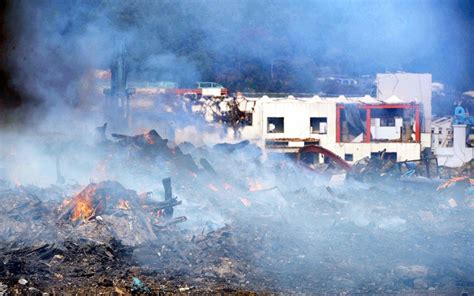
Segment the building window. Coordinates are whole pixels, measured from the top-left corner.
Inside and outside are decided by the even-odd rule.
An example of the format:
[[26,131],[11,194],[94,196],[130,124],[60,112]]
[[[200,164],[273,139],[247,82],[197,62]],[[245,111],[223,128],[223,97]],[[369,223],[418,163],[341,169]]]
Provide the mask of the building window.
[[395,118],[380,118],[380,126],[395,126]]
[[344,157],[345,160],[348,161],[353,161],[353,154],[345,154]]
[[267,120],[267,132],[270,133],[284,133],[284,117],[268,117]]
[[327,130],[327,118],[323,117],[311,117],[310,120],[310,132],[314,134],[326,134]]

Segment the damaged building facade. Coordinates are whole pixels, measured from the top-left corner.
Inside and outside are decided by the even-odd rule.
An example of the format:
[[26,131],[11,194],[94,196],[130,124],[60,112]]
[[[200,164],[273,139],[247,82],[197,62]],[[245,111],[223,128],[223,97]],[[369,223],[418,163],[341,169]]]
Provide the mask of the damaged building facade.
[[[288,95],[284,97],[268,95],[238,94],[234,97],[230,97],[222,86],[214,83],[217,87],[210,89],[218,93],[206,93],[204,88],[191,89],[168,88],[136,87],[137,93],[131,103],[136,112],[146,105],[149,110],[168,109],[183,112],[201,113],[208,122],[221,122],[228,126],[230,131],[228,140],[250,140],[269,152],[285,153],[297,157],[303,147],[314,145],[327,149],[350,163],[379,154],[384,150],[384,157],[399,162],[423,159],[423,150],[437,158],[439,166],[452,167],[459,167],[468,162],[474,157],[469,140],[471,119],[466,117],[466,122],[454,122],[452,118],[431,118],[432,102],[432,74],[420,73],[380,73],[374,78],[377,88],[376,97],[368,96],[352,97],[296,96]],[[316,154],[309,157],[312,163],[326,163],[325,156]],[[173,132],[169,133],[161,130],[169,139],[174,139]]]
[[[292,96],[284,98],[271,98],[267,96],[257,98],[246,98],[240,100],[240,109],[252,114],[252,123],[241,128],[241,137],[253,140],[266,149],[271,151],[291,154],[296,153],[303,147],[311,145],[318,145],[335,153],[350,163],[386,150],[385,156],[400,161],[419,159],[422,147],[422,139],[427,139],[429,145],[429,135],[421,133],[420,105],[414,102],[406,103],[402,102],[394,96],[384,102],[368,96],[355,98],[347,98],[343,96],[336,98],[328,98],[316,96],[309,98],[296,98]],[[316,155],[314,163],[323,163],[325,160],[323,155]]]
[[[296,154],[305,146],[316,145],[331,151],[350,163],[385,152],[383,156],[399,162],[423,159],[423,150],[436,157],[440,166],[451,167],[460,167],[474,158],[474,150],[471,146],[472,138],[470,130],[474,120],[467,112],[454,116],[460,118],[432,118],[432,79],[431,74],[421,73],[387,73],[376,75],[377,97],[366,96],[362,97],[322,97],[318,96],[308,97],[300,97],[288,96],[283,98],[266,96],[258,97],[236,97],[239,107],[251,119],[244,122],[239,135],[243,139],[253,140],[268,151]],[[324,155],[316,155],[310,162],[319,163],[325,162]]]
[[[350,163],[379,154],[384,150],[384,157],[396,161],[421,160],[423,148],[431,148],[431,116],[426,117],[431,111],[431,74],[410,74],[399,73],[377,75],[377,97],[366,96],[360,97],[324,97],[320,96],[304,97],[296,97],[291,95],[284,97],[242,95],[238,93],[235,98],[225,98],[209,103],[210,100],[203,99],[199,106],[193,106],[193,111],[202,112],[207,121],[218,121],[227,114],[236,113],[234,107],[238,106],[239,117],[245,119],[238,120],[238,130],[234,127],[234,135],[243,140],[251,140],[267,151],[283,153],[298,157],[301,149],[307,146],[315,145],[330,151]],[[327,161],[323,154],[316,154],[310,157],[310,163],[323,163]]]

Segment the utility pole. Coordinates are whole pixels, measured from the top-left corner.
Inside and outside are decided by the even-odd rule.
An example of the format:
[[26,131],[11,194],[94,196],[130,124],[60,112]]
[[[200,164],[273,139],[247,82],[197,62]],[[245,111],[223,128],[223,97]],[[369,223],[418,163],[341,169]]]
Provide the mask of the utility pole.
[[131,127],[130,104],[130,96],[135,93],[135,88],[127,88],[127,78],[128,72],[127,57],[127,53],[124,45],[121,43],[115,46],[116,50],[110,66],[111,72],[111,88],[105,89],[104,92],[106,98],[104,106],[104,117],[114,131],[122,131],[127,130]]

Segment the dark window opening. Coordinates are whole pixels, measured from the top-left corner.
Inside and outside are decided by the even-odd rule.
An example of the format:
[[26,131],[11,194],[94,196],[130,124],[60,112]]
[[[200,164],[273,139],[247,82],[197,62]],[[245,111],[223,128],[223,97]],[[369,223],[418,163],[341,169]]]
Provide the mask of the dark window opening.
[[267,132],[270,133],[283,133],[284,131],[284,117],[268,117],[267,120]]
[[322,134],[326,134],[327,130],[327,118],[321,117],[311,117],[310,120],[310,131],[311,133]]
[[395,126],[395,118],[380,118],[380,126]]
[[353,154],[345,154],[344,157],[345,160],[348,161],[353,161]]

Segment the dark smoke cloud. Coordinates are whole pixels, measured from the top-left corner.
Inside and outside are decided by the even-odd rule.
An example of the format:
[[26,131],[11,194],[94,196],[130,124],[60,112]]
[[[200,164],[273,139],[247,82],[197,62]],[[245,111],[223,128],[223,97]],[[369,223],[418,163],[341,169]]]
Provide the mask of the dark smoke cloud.
[[217,80],[234,90],[280,91],[314,91],[314,77],[328,70],[337,74],[371,74],[388,71],[432,72],[435,80],[440,80],[466,90],[474,84],[473,31],[473,5],[467,1],[260,1],[143,1],[78,0],[64,1],[3,1],[1,70],[2,81],[2,105],[16,106],[25,101],[40,102],[43,107],[77,105],[80,100],[85,75],[95,68],[107,68],[113,56],[116,42],[125,42],[131,63],[131,78],[142,80],[173,80],[185,86],[199,80]]

